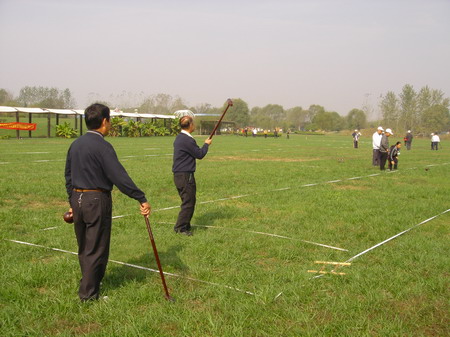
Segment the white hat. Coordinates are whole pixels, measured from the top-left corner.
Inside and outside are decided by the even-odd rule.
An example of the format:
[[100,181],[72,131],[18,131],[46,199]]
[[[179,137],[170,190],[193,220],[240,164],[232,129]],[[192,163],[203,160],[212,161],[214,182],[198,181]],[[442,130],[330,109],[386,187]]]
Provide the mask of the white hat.
[[391,129],[389,128],[387,128],[385,132],[390,134],[393,135],[394,135]]
[[411,133],[411,130],[406,131],[409,133]]
[[384,129],[380,126],[376,129],[379,130],[384,131]]
[[359,130],[356,129],[353,131],[357,132]]

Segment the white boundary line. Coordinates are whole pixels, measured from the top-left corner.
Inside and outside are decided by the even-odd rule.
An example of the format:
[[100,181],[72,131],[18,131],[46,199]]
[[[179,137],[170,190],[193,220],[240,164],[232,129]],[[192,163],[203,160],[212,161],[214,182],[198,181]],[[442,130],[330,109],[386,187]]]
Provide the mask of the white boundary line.
[[[272,192],[289,190],[297,188],[310,187],[320,185],[336,183],[341,182],[348,180],[353,180],[365,178],[379,176],[383,174],[381,173],[370,174],[370,175],[339,179],[337,180],[332,180],[324,182],[306,184],[294,187],[287,187],[270,190],[268,192]],[[214,203],[214,202],[230,200],[267,193],[267,192],[260,192],[258,193],[248,194],[229,197],[211,200],[206,201],[198,202],[198,204],[203,204]],[[178,204],[177,206],[173,206],[162,208],[151,210],[154,212],[169,210],[180,208]],[[130,214],[114,216],[113,215],[112,219],[120,218],[132,215]],[[433,166],[437,166],[446,165],[450,164],[450,163],[443,163],[441,164],[433,164]],[[400,171],[388,171],[384,173],[396,173]],[[410,169],[417,169],[417,167],[407,168]]]
[[[337,250],[342,251],[347,251],[349,250],[337,247],[336,247],[319,243],[306,240],[298,239],[285,236],[281,235],[263,232],[249,230],[237,228],[232,228],[219,226],[203,225],[198,225],[192,224],[192,226],[196,227],[213,228],[230,230],[234,230],[241,231],[249,233],[262,235],[279,238],[291,240],[297,240],[306,243],[323,247]],[[156,223],[163,224],[167,224],[174,225],[174,223],[164,222],[158,222]]]
[[[363,255],[377,248],[394,239],[410,231],[415,228],[436,218],[448,212],[450,212],[450,208],[446,210],[441,213],[427,219],[393,236],[369,248],[361,252],[345,261],[344,260],[345,263],[350,262]],[[320,274],[322,275],[318,275],[311,278],[312,279],[318,278],[324,276],[324,274]]]
[[[237,288],[230,286],[221,284],[188,277],[173,273],[163,272],[165,275],[185,279],[196,282],[217,286],[224,287],[233,290],[251,295],[255,295],[255,293]],[[78,253],[56,248],[48,247],[42,245],[10,239],[4,239],[4,240],[16,243],[30,246],[37,247],[70,254],[74,255],[78,255]],[[159,273],[159,271],[154,269],[132,264],[110,259],[109,262],[127,266],[130,267],[149,271]]]

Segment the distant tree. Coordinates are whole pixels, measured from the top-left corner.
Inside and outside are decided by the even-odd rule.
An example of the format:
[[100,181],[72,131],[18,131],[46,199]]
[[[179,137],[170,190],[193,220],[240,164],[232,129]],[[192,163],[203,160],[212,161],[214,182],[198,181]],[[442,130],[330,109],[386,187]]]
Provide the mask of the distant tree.
[[189,108],[189,110],[190,110],[197,114],[201,114],[210,113],[210,111],[212,108],[211,104],[207,103],[203,103],[198,105],[197,105],[194,107]]
[[74,107],[75,103],[73,98],[69,89],[62,91],[56,88],[45,87],[39,86],[27,86],[20,89],[18,100],[16,101],[23,106],[60,109]]
[[380,108],[382,113],[382,121],[384,125],[397,129],[398,129],[399,111],[399,102],[394,92],[389,91],[384,97],[380,104]]
[[314,118],[318,113],[322,113],[325,112],[325,108],[323,106],[317,105],[310,105],[309,109],[308,110],[306,122],[312,122]]
[[[233,101],[233,106],[231,107],[227,110],[227,114],[225,118],[228,120],[236,122],[236,125],[238,128],[242,127],[247,126],[250,120],[248,104],[243,100],[239,98],[231,100]],[[226,107],[226,102],[223,107],[224,110]]]
[[414,89],[412,85],[406,84],[402,89],[402,91],[399,96],[400,98],[400,109],[399,128],[403,130],[407,130],[415,128],[417,126],[419,117],[417,107],[417,94]]
[[[12,93],[11,93],[5,89],[0,89],[0,105],[8,106],[10,105],[14,105],[15,102],[12,101],[14,101],[14,97]],[[12,103],[14,104],[11,104]]]
[[433,105],[425,111],[422,115],[422,121],[423,131],[428,132],[426,133],[437,132],[448,131],[450,128],[450,115],[448,107],[441,105]]
[[314,117],[312,123],[316,125],[317,125],[319,129],[326,131],[338,131],[343,129],[345,122],[345,120],[336,112],[319,111]]
[[357,129],[359,130],[365,128],[367,124],[367,119],[366,115],[363,110],[357,109],[352,109],[345,118],[346,120],[347,127],[350,129]]
[[292,128],[298,130],[302,129],[306,125],[308,112],[307,110],[303,110],[302,107],[297,106],[286,111],[286,117],[287,123],[286,123],[288,128]]
[[139,112],[143,113],[164,114],[172,114],[178,110],[188,109],[182,98],[178,97],[173,97],[170,95],[161,93],[156,95],[150,96],[146,98],[139,108]]

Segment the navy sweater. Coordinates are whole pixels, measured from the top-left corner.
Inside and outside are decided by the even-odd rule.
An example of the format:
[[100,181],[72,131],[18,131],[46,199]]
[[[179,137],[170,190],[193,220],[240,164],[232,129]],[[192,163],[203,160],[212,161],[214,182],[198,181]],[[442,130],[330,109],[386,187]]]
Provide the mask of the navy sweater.
[[195,172],[196,168],[196,159],[202,159],[206,155],[208,151],[209,145],[205,143],[200,149],[194,139],[183,133],[179,133],[176,138],[173,145],[174,147],[173,164],[172,171],[175,173],[179,172],[183,172],[190,173]]
[[134,183],[118,159],[115,151],[111,144],[105,141],[100,132],[90,131],[73,142],[68,151],[65,170],[66,189],[70,200],[73,189],[99,189],[110,192],[115,184],[121,192],[141,203],[147,202],[145,195]]

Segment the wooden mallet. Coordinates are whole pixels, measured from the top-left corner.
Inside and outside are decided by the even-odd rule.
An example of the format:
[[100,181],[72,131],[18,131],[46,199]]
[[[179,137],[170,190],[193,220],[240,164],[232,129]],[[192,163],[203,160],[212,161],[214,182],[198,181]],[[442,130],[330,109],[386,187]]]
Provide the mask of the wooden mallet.
[[212,139],[223,118],[227,111],[230,106],[233,106],[233,103],[231,99],[227,99],[227,105],[221,116],[219,120],[216,124],[214,128],[209,137],[209,139]]

